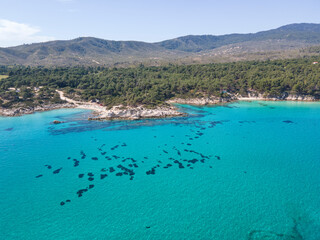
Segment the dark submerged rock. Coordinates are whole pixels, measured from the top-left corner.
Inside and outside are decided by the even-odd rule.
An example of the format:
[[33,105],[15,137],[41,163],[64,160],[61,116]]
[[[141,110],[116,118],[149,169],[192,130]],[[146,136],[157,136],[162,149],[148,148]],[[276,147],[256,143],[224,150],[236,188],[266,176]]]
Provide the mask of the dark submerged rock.
[[47,169],[51,169],[53,167],[50,165],[44,165]]
[[187,162],[195,164],[195,163],[199,161],[197,159],[193,159],[191,160],[190,160]]
[[118,145],[115,146],[110,149],[113,150],[114,150],[118,148],[120,146]]
[[105,174],[100,174],[100,179],[103,179],[107,177],[109,175]]
[[79,161],[77,159],[73,159],[74,163],[74,167],[80,166],[79,165]]
[[150,171],[149,169],[146,173],[148,175],[154,175],[155,173],[155,167],[153,167],[153,169],[152,167]]
[[81,158],[81,159],[85,159],[86,158],[86,154],[82,151],[80,152]]
[[293,121],[287,120],[286,120],[282,122],[289,124],[293,123]]
[[62,169],[62,167],[58,169],[53,171],[53,174],[58,174]]
[[[88,189],[81,189],[77,191],[77,193],[78,197],[82,197],[82,195],[83,193],[88,191]],[[90,189],[90,186],[89,187]]]

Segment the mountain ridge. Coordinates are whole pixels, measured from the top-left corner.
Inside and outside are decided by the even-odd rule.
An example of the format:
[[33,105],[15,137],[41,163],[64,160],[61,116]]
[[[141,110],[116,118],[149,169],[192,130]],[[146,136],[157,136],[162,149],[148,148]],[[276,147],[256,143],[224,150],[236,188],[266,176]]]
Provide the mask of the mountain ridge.
[[[189,35],[153,43],[149,43],[141,41],[123,41],[107,40],[91,37],[81,37],[70,40],[58,40],[40,43],[26,44],[13,47],[0,48],[0,65],[10,65],[53,66],[94,65],[108,65],[149,63],[152,65],[158,65],[165,62],[179,62],[189,58],[191,63],[196,59],[201,62],[210,59],[203,56],[209,55],[212,58],[211,52],[227,46],[238,47],[244,50],[240,54],[250,53],[241,47],[250,43],[257,47],[257,52],[286,51],[294,49],[300,49],[316,45],[320,45],[320,24],[310,23],[300,23],[282,26],[278,28],[255,33],[241,34],[237,33],[222,35]],[[269,40],[273,45],[264,43]],[[225,57],[222,52],[219,57]],[[239,54],[239,49],[238,52],[233,54]]]

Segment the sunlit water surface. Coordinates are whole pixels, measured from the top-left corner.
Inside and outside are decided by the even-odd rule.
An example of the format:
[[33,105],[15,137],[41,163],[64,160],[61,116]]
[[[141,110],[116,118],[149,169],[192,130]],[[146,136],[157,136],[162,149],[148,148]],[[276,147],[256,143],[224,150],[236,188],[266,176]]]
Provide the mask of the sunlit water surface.
[[[277,239],[320,240],[320,103],[272,102],[241,102],[217,107],[204,107],[180,106],[181,110],[189,113],[189,117],[156,120],[95,122],[82,120],[90,113],[84,110],[59,110],[12,118],[0,118],[0,239],[46,240],[69,239],[215,239],[223,240],[261,239]],[[57,125],[52,124],[53,119],[65,122]]]

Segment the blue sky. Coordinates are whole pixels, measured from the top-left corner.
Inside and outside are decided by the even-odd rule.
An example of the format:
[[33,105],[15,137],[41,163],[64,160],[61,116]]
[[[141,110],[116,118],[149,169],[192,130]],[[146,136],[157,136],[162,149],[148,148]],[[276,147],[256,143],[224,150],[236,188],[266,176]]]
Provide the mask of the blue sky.
[[1,0],[0,29],[0,47],[19,45],[19,44],[61,39],[72,39],[81,36],[90,36],[113,40],[136,40],[150,42],[155,42],[191,34],[208,34],[219,35],[233,33],[246,33],[272,29],[286,24],[303,22],[320,23],[320,0],[314,0],[240,0],[223,0],[219,1],[213,0],[148,0],[36,0]]

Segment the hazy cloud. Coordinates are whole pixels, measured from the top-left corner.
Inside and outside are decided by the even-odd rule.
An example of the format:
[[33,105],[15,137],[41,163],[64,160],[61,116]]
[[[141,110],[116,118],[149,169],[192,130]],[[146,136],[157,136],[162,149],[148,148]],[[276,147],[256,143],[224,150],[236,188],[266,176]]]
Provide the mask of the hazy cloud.
[[39,33],[41,32],[40,28],[28,25],[29,24],[19,23],[4,19],[0,19],[0,46],[2,47],[13,46],[22,44],[27,43],[42,42],[46,41],[53,40],[53,37],[45,36],[40,35]]

